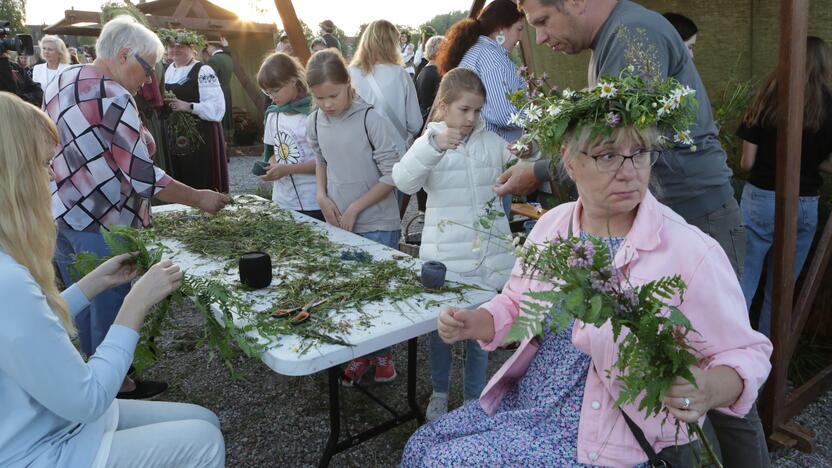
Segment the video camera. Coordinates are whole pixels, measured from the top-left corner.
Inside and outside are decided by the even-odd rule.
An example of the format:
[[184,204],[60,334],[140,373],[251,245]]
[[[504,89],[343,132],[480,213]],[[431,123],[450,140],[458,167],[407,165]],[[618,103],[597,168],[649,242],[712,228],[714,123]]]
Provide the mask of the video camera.
[[10,28],[10,22],[5,20],[0,20],[0,55],[8,50],[13,50],[22,55],[34,55],[34,43],[31,35],[18,34],[13,38],[7,38],[11,31]]

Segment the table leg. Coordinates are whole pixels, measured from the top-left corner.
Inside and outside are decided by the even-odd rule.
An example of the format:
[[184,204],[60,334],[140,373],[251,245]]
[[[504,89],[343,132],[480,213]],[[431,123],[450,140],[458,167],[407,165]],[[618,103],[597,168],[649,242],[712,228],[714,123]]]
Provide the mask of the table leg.
[[376,426],[351,436],[344,440],[340,440],[340,386],[341,369],[339,365],[328,369],[328,374],[330,398],[329,406],[330,412],[330,434],[318,466],[322,468],[328,466],[333,456],[347,449],[414,419],[420,424],[424,424],[424,414],[416,401],[417,365],[417,358],[418,342],[417,338],[413,338],[408,341],[408,359],[407,396],[409,411],[404,414],[398,414],[395,409],[385,403],[366,388],[356,383],[353,388],[362,393],[391,414],[392,418],[387,420]]
[[412,412],[420,425],[425,423],[423,411],[419,406],[416,399],[417,373],[417,360],[418,338],[414,337],[408,341],[408,371],[407,394],[408,402]]
[[338,452],[338,443],[340,435],[340,382],[341,370],[339,365],[328,369],[329,390],[330,430],[330,434],[327,441],[326,447],[318,465],[320,468],[327,467],[333,455]]

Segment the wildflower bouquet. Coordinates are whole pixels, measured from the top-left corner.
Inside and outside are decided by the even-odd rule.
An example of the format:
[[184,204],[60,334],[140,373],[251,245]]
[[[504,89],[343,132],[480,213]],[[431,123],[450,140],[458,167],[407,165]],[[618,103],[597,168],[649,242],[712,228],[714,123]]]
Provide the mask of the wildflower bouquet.
[[[169,129],[173,137],[171,143],[174,148],[181,147],[189,147],[203,144],[204,140],[200,132],[197,120],[193,115],[187,112],[170,112],[167,117]],[[164,100],[169,101],[176,98],[176,95],[170,91],[164,91]]]
[[[699,361],[689,343],[689,335],[694,332],[690,322],[679,309],[686,286],[680,276],[665,277],[636,286],[631,285],[624,274],[613,266],[607,243],[600,239],[572,237],[538,244],[529,243],[515,250],[523,265],[523,274],[557,286],[551,290],[526,293],[530,300],[522,303],[522,312],[509,331],[506,341],[517,341],[543,333],[543,327],[549,318],[552,330],[564,330],[576,320],[599,327],[610,322],[615,340],[618,344],[618,358],[607,374],[621,380],[623,387],[615,403],[619,406],[638,402],[638,409],[654,416],[663,411],[662,399],[676,377],[681,377],[695,384],[690,368]],[[697,435],[707,451],[700,460],[720,466],[718,460],[698,424],[688,424],[688,433]],[[677,419],[677,431],[682,427]]]
[[560,92],[553,88],[544,86],[545,80],[530,78],[529,92],[521,88],[509,96],[511,101],[520,111],[512,115],[508,123],[525,129],[524,138],[537,141],[544,155],[558,155],[570,128],[591,128],[590,140],[600,136],[609,136],[617,127],[632,126],[642,129],[655,125],[662,134],[662,142],[688,146],[694,145],[688,129],[695,121],[697,105],[694,90],[673,79],[647,79],[636,73],[635,67],[629,66],[622,71],[618,77],[603,76],[597,86],[579,91],[567,89]]

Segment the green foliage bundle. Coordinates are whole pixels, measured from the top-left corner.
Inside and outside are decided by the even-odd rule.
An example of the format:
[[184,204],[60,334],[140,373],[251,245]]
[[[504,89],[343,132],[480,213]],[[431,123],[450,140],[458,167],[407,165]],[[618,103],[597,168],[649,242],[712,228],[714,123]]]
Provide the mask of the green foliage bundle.
[[[571,237],[538,244],[528,242],[516,251],[523,264],[523,274],[554,286],[552,290],[528,292],[529,300],[522,303],[522,312],[509,331],[506,341],[516,341],[542,334],[547,320],[554,331],[564,330],[577,320],[600,328],[610,322],[617,345],[617,359],[607,374],[621,381],[623,387],[615,403],[619,406],[638,402],[638,408],[649,416],[663,412],[662,400],[677,376],[696,384],[690,368],[698,363],[695,351],[689,344],[689,334],[695,333],[690,322],[679,309],[686,287],[680,276],[665,277],[636,286],[632,286],[622,271],[615,268],[606,242],[598,238]],[[708,461],[715,464],[717,459],[698,424],[688,424],[688,433],[698,435],[706,447]]]
[[[251,357],[259,357],[266,347],[245,334],[254,329],[253,325],[238,327],[233,320],[232,312],[245,317],[252,314],[250,306],[237,295],[215,280],[194,277],[186,273],[183,278],[182,286],[170,296],[155,306],[153,311],[148,316],[135,351],[133,364],[139,374],[148,368],[156,361],[158,350],[155,341],[162,331],[173,304],[182,302],[185,297],[191,297],[205,319],[206,325],[202,339],[211,349],[211,356],[217,353],[234,377],[240,377],[234,369],[233,362],[240,352]],[[112,256],[137,252],[136,261],[139,272],[143,273],[162,259],[165,249],[154,242],[152,234],[147,231],[141,231],[122,226],[116,226],[102,232],[105,242],[110,249]],[[70,270],[76,279],[88,273],[105,260],[89,252],[76,255]],[[221,311],[222,323],[218,321],[211,309],[211,304],[216,304]]]
[[[203,144],[204,140],[200,131],[197,119],[191,114],[187,112],[170,112],[167,117],[167,122],[174,135],[184,137],[193,142]],[[175,93],[169,91],[164,91],[164,100],[176,99]]]

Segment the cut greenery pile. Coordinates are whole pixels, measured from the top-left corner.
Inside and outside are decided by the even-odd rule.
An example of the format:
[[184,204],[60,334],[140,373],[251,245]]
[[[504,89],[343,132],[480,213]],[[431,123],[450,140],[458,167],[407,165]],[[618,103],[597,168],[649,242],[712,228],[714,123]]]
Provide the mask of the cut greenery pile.
[[[295,351],[302,353],[321,343],[349,345],[345,336],[351,329],[368,327],[375,316],[363,307],[377,301],[398,302],[426,292],[419,282],[418,274],[398,261],[409,258],[404,256],[389,260],[342,260],[342,253],[347,247],[335,243],[310,223],[296,221],[291,214],[259,198],[238,196],[234,207],[213,215],[206,215],[192,210],[155,214],[153,228],[141,232],[120,227],[104,235],[114,254],[139,251],[139,264],[144,270],[164,255],[161,239],[175,240],[189,251],[209,258],[220,266],[209,278],[192,276],[186,271],[182,289],[160,305],[148,319],[136,356],[135,367],[140,370],[151,365],[157,353],[153,342],[163,329],[171,304],[187,296],[192,298],[206,320],[204,341],[220,356],[234,375],[232,363],[239,351],[256,358],[281,335],[295,335],[301,338],[301,346]],[[228,285],[227,272],[235,268],[240,255],[252,251],[268,252],[272,259],[276,276],[268,290],[273,305],[264,311],[256,311],[251,302],[240,295],[248,289],[240,284]],[[274,319],[270,313],[274,309],[300,307],[315,299],[327,299],[314,309],[309,320],[299,325],[290,324],[290,318]],[[100,259],[82,256],[75,262],[79,273],[91,270]],[[474,286],[447,284],[440,292],[461,294]],[[222,312],[223,324],[217,322],[210,307],[212,303],[218,304]],[[257,342],[245,334],[254,330],[269,342]],[[233,323],[232,310],[246,325],[238,326]],[[340,314],[341,311],[358,311],[354,314]],[[425,307],[435,304],[423,299]],[[408,313],[398,308],[405,319]]]

